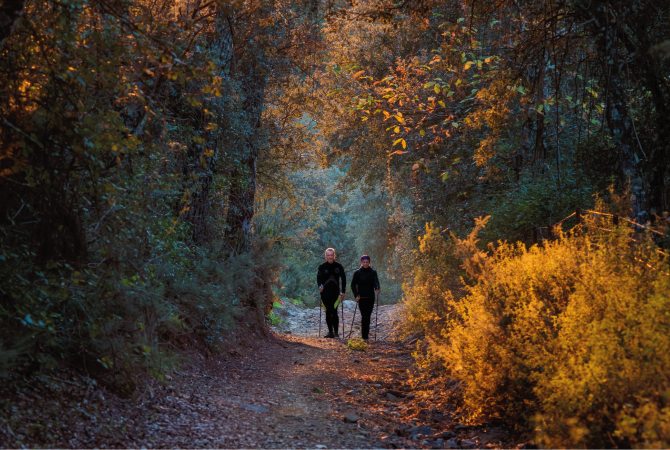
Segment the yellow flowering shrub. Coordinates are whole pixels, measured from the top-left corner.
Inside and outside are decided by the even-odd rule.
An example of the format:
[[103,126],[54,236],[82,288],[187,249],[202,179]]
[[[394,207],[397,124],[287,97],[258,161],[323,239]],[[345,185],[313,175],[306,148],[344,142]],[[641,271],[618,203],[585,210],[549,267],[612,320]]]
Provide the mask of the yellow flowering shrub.
[[[433,323],[441,323],[439,332],[431,332],[432,351],[440,356],[453,376],[464,382],[463,402],[474,420],[500,419],[520,427],[533,427],[542,445],[554,447],[662,447],[670,444],[670,266],[648,234],[632,232],[630,228],[614,226],[602,219],[598,222],[589,219],[587,232],[561,236],[558,240],[528,249],[522,244],[501,244],[487,255],[475,248],[473,235],[464,241],[453,238],[454,252],[464,257],[464,266],[473,281],[462,296],[452,295],[444,288],[440,310],[451,312]],[[417,283],[406,298],[409,304],[425,288]],[[603,233],[595,227],[612,229]]]

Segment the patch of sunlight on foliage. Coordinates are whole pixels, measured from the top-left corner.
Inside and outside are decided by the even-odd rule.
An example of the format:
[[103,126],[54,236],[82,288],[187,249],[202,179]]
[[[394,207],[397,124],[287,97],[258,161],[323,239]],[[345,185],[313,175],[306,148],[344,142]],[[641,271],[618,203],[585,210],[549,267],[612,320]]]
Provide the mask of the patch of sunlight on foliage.
[[[473,232],[463,241],[454,236],[448,242],[429,224],[420,242],[425,264],[418,268],[414,282],[405,286],[405,314],[409,327],[426,331],[431,351],[440,356],[452,376],[464,382],[463,400],[473,420],[502,420],[518,428],[533,427],[543,447],[667,447],[670,443],[670,267],[649,233],[635,233],[625,226],[614,226],[609,217],[585,216],[586,228],[581,232],[562,233],[557,240],[527,249],[523,244],[500,243],[483,253],[477,245],[476,233],[485,226],[487,219],[479,219]],[[455,289],[451,287],[458,278],[462,283]],[[611,229],[611,233],[601,232],[598,228]]]
[[358,351],[367,351],[369,348],[367,343],[361,338],[356,338],[352,339],[349,339],[347,342],[346,347],[351,350]]
[[435,354],[429,346],[425,348],[427,343],[417,339],[416,346],[416,350],[412,352],[412,356],[414,359],[414,364],[421,372],[427,372],[437,368],[442,364],[441,358],[436,354]]
[[286,321],[280,317],[276,315],[275,315],[273,311],[269,311],[271,312],[266,316],[272,325],[277,325],[283,323],[287,322]]
[[279,301],[274,301],[272,304],[272,308],[279,308],[277,309],[285,308],[285,306]]

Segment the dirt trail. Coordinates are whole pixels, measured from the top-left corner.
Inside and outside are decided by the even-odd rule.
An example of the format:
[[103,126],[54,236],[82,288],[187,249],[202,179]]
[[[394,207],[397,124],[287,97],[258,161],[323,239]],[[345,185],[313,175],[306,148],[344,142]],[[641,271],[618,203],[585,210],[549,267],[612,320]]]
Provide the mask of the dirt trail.
[[[314,337],[314,325],[305,326],[319,310],[304,310],[288,305],[280,317],[291,317],[281,326],[283,333],[273,332],[268,339],[212,359],[194,357],[187,370],[173,374],[169,384],[155,386],[151,396],[131,401],[105,398],[104,390],[84,385],[81,379],[56,380],[50,389],[40,394],[21,394],[13,405],[12,419],[0,430],[0,447],[80,447],[173,448],[195,447],[242,448],[448,448],[509,447],[514,445],[504,430],[488,426],[468,427],[459,424],[450,396],[458,387],[443,377],[410,379],[412,341],[392,342],[394,306],[383,307],[384,325],[368,352],[352,351],[345,347],[345,341]],[[344,414],[355,414],[358,418],[357,423],[345,423]]]

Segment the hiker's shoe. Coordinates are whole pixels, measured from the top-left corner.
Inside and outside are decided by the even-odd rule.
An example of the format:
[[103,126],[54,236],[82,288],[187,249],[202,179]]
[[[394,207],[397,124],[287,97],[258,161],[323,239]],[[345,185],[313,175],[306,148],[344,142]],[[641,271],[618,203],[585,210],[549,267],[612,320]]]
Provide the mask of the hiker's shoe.
[[336,336],[332,333],[328,333],[328,334],[323,337],[325,338],[333,338]]
[[340,337],[338,333],[334,333],[334,338],[339,339]]

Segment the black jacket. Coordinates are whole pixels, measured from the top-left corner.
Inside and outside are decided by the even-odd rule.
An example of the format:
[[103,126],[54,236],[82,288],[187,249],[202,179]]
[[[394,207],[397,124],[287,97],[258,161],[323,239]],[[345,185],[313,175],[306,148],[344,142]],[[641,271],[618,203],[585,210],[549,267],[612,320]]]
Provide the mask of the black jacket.
[[371,268],[361,268],[357,269],[354,273],[351,285],[354,297],[369,298],[375,299],[375,290],[380,288],[377,272]]
[[[325,262],[318,267],[317,278],[317,286],[323,286],[323,293],[334,294],[338,294],[345,293],[346,289],[346,277],[344,268],[339,263],[335,262],[332,264]],[[339,282],[340,278],[342,283],[341,289],[340,290]]]

